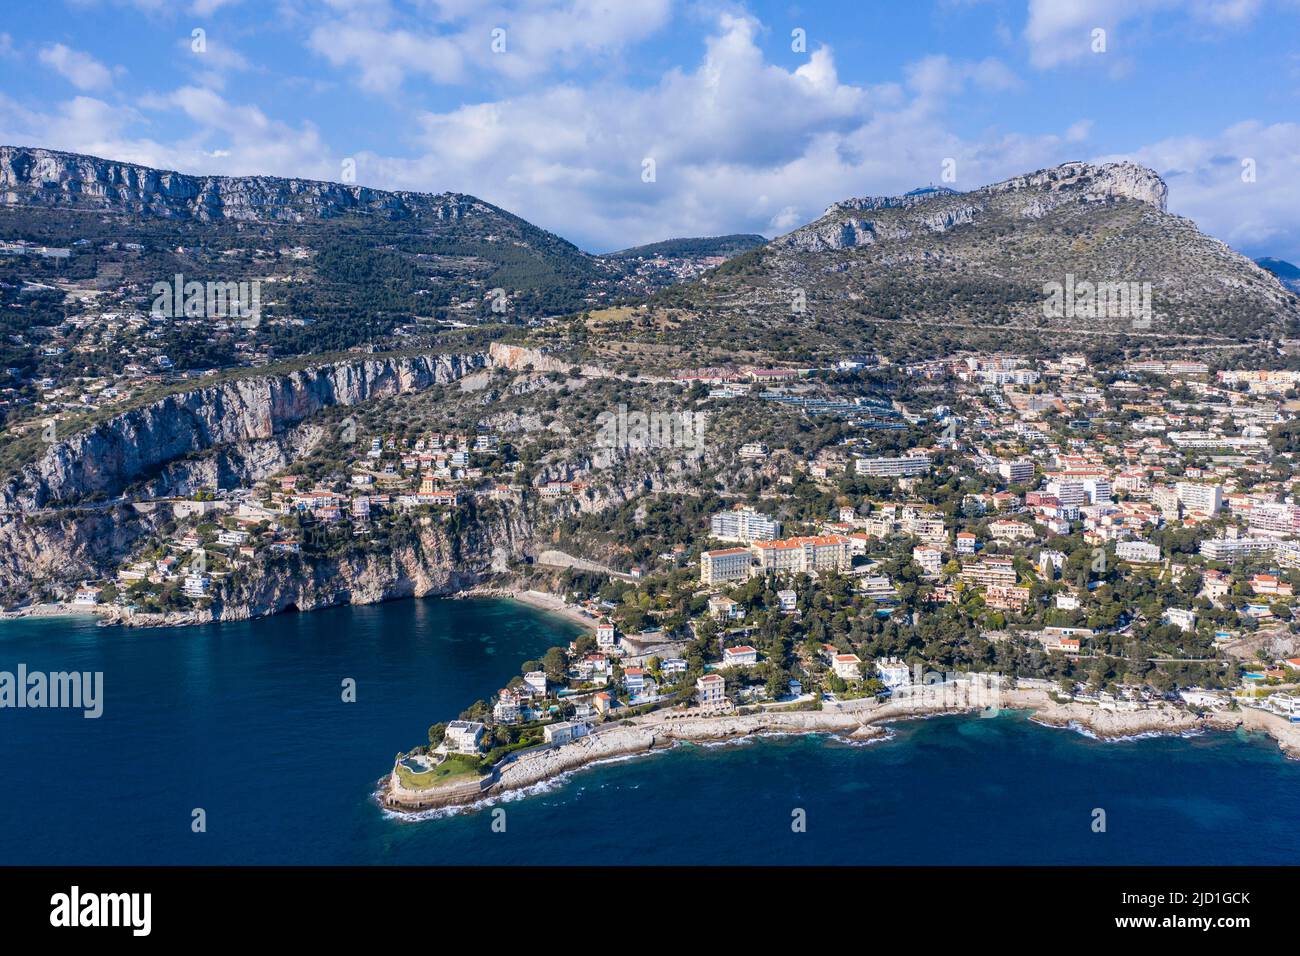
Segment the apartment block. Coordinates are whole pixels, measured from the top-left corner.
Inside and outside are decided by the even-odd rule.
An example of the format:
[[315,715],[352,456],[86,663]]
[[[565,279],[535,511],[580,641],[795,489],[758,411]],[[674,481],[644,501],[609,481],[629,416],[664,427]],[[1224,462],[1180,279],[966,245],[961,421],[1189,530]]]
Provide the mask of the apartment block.
[[701,554],[701,583],[711,585],[729,581],[744,580],[749,576],[752,563],[752,554],[748,548],[732,548],[705,552]]
[[731,510],[713,515],[710,522],[711,535],[718,540],[748,542],[759,540],[771,540],[780,536],[781,523],[743,505],[739,505]]
[[917,454],[898,457],[858,458],[855,462],[856,473],[861,476],[878,477],[907,477],[925,474],[930,470],[931,461],[928,455]]
[[807,572],[827,570],[845,570],[851,566],[851,542],[848,537],[840,535],[797,537],[780,540],[754,542],[751,546],[763,572]]

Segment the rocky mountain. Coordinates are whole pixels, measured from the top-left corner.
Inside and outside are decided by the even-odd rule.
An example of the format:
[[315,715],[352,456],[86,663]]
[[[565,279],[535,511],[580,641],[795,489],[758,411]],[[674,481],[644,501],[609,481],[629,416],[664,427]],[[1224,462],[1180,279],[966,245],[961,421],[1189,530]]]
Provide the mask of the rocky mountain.
[[728,258],[762,245],[768,240],[757,234],[730,234],[725,236],[671,239],[630,248],[606,254],[604,258],[615,259],[652,258],[675,259],[719,257]]
[[[481,199],[458,193],[389,192],[356,185],[270,177],[195,176],[105,159],[44,149],[0,146],[0,240],[26,255],[0,255],[0,284],[67,282],[88,293],[121,295],[123,307],[149,311],[151,285],[179,274],[199,282],[261,281],[264,318],[257,344],[278,356],[298,354],[420,334],[421,323],[522,323],[539,316],[581,309],[630,290],[623,266],[586,253],[567,241]],[[164,343],[196,368],[235,363],[234,344]],[[56,324],[76,313],[61,302],[43,302],[39,317],[0,286],[0,306],[15,305],[24,325]],[[4,354],[4,365],[21,365],[21,355]],[[36,254],[45,247],[63,251],[59,257]],[[202,338],[213,339],[210,322]]]
[[1240,340],[1288,333],[1300,322],[1300,300],[1261,267],[1199,231],[1192,221],[1166,212],[1166,185],[1154,171],[1129,163],[1067,163],[966,192],[930,188],[899,197],[863,197],[835,203],[817,220],[727,263],[698,282],[660,292],[657,303],[712,344],[804,352],[870,345],[931,352],[942,343],[1005,346],[1007,332],[1039,339],[1067,332],[1077,337],[1149,336],[1184,340]]
[[430,220],[442,223],[462,221],[471,216],[509,215],[473,197],[449,192],[436,195],[407,192],[388,192],[354,185],[263,176],[236,177],[196,176],[82,155],[44,149],[0,146],[0,203],[12,206],[121,213],[142,217],[193,219],[206,222],[229,220],[254,223],[319,221],[355,214],[393,220]]

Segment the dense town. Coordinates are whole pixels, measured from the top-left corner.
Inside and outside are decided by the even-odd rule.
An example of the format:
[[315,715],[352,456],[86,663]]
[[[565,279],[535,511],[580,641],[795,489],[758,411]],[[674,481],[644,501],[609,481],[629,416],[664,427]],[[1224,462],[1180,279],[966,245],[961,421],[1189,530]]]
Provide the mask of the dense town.
[[[907,366],[904,375],[957,384],[954,405],[929,409],[935,443],[896,455],[872,455],[860,440],[799,463],[781,482],[810,481],[833,493],[847,475],[875,479],[885,495],[857,498],[840,494],[825,520],[790,528],[778,517],[784,495],[776,491],[713,513],[697,538],[659,556],[663,568],[636,569],[639,578],[567,594],[593,623],[594,633],[527,665],[495,698],[430,731],[435,751],[487,755],[489,764],[516,748],[567,741],[602,721],[664,707],[813,709],[842,700],[907,693],[933,668],[953,665],[999,671],[1051,686],[1056,694],[1111,709],[1136,710],[1166,699],[1200,711],[1252,706],[1300,722],[1300,662],[1290,625],[1295,587],[1300,583],[1300,509],[1290,493],[1291,452],[1277,437],[1296,396],[1294,371],[1211,371],[1197,361],[1137,362],[1102,381],[1081,355],[1036,366],[1009,356]],[[801,403],[806,414],[841,414],[871,430],[891,427],[899,413],[876,406],[799,398],[801,374],[793,370],[707,371],[692,374],[707,381],[716,402],[785,383],[770,399]],[[768,461],[781,450],[747,442],[738,457]],[[968,647],[963,661],[944,646],[944,629]]]
[[[1300,722],[1300,653],[1293,636],[1294,591],[1300,583],[1300,507],[1292,493],[1297,371],[1221,368],[1190,360],[1141,361],[1101,371],[1080,353],[1049,361],[999,354],[888,367],[864,355],[830,369],[714,368],[677,372],[665,387],[722,421],[733,410],[768,409],[773,420],[834,423],[834,438],[804,455],[768,442],[761,424],[726,447],[706,447],[705,461],[760,477],[692,502],[693,525],[675,541],[638,531],[660,551],[633,559],[573,530],[600,513],[600,469],[545,467],[544,461],[577,461],[574,446],[548,450],[539,466],[535,431],[470,422],[461,431],[357,436],[352,418],[335,423],[343,440],[255,486],[149,503],[172,510],[174,521],[123,561],[113,581],[84,582],[71,603],[128,613],[208,607],[234,578],[270,561],[333,553],[416,523],[464,521],[469,508],[536,509],[566,547],[589,551],[503,569],[502,580],[558,596],[555,606],[584,624],[582,636],[524,667],[497,695],[430,729],[430,748],[488,766],[507,754],[580,736],[601,722],[689,704],[711,711],[808,710],[855,699],[888,699],[944,670],[997,673],[1112,709],[1140,709],[1165,700],[1203,711],[1255,707]],[[867,375],[908,386],[908,403],[841,387]]]

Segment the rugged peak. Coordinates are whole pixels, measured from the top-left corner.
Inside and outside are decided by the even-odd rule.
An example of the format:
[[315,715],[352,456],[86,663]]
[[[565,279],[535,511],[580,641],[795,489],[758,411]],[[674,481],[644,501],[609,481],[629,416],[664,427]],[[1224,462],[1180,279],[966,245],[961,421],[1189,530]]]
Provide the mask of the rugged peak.
[[914,190],[900,196],[873,196],[857,197],[839,201],[829,206],[823,214],[823,218],[839,212],[867,211],[921,206],[937,198],[961,195],[957,191],[945,188],[932,188],[934,189]]
[[836,249],[906,239],[927,233],[938,233],[979,221],[993,215],[1013,219],[1038,219],[1062,206],[1099,204],[1120,201],[1137,201],[1165,212],[1167,186],[1154,171],[1130,162],[1095,164],[1072,162],[1015,177],[967,192],[931,187],[910,192],[902,196],[880,196],[849,199],[831,205],[821,218],[777,241],[781,244],[806,251]]
[[207,221],[230,219],[246,221],[312,221],[351,213],[370,214],[392,219],[431,218],[444,221],[461,219],[471,212],[491,208],[472,196],[450,193],[391,192],[350,184],[266,176],[233,177],[192,175],[95,157],[33,147],[0,146],[0,205],[94,209],[170,218],[191,218]]
[[1162,211],[1166,210],[1167,186],[1158,174],[1149,168],[1128,161],[1102,164],[1093,164],[1075,161],[1016,177],[975,190],[976,193],[996,194],[1022,190],[1033,190],[1074,194],[1082,201],[1102,201],[1112,199],[1128,199],[1149,203]]

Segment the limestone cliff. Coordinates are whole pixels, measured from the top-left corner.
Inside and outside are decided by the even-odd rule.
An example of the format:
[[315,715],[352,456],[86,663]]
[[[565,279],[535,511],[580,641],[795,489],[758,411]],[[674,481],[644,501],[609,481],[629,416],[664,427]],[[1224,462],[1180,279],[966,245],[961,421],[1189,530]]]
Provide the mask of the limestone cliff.
[[365,214],[393,220],[414,219],[455,222],[473,214],[497,211],[474,197],[455,193],[431,194],[383,191],[357,185],[265,176],[232,177],[191,175],[89,156],[46,149],[0,146],[0,204],[44,207],[110,210],[173,219],[301,222],[330,219],[350,214]]
[[247,571],[241,571],[223,581],[210,608],[171,615],[143,615],[114,611],[109,620],[139,625],[200,623],[207,621],[243,620],[294,610],[306,611],[347,604],[367,604],[408,597],[451,595],[472,587],[505,568],[508,562],[533,552],[533,527],[526,511],[514,504],[489,507],[458,528],[438,516],[427,516],[413,532],[375,547],[360,543],[341,554],[274,557]]
[[345,406],[454,381],[489,364],[485,353],[360,358],[286,372],[227,380],[189,392],[172,394],[59,441],[8,481],[0,493],[0,588],[14,596],[38,581],[65,586],[109,572],[136,541],[159,526],[169,515],[140,510],[116,497],[133,488],[132,498],[189,493],[201,487],[247,485],[273,474],[311,448],[320,437],[320,427],[307,419],[328,407]]
[[1127,200],[1143,203],[1165,212],[1168,187],[1154,171],[1131,163],[1112,163],[1098,166],[1084,163],[1070,163],[1012,178],[965,193],[948,190],[928,190],[897,197],[862,197],[835,203],[816,221],[774,241],[779,246],[805,251],[849,248],[878,242],[904,240],[924,233],[939,233],[992,216],[1040,218],[1063,204],[1090,204]]
[[[487,356],[478,354],[358,359],[306,368],[284,374],[231,379],[188,392],[174,394],[110,419],[56,443],[38,459],[9,480],[0,492],[0,508],[27,512],[73,502],[97,493],[113,496],[179,458],[221,446],[246,446],[253,449],[321,410],[336,405],[349,406],[380,397],[412,391],[455,380],[486,365]],[[255,469],[247,477],[260,478],[279,462],[270,462],[265,469]]]

